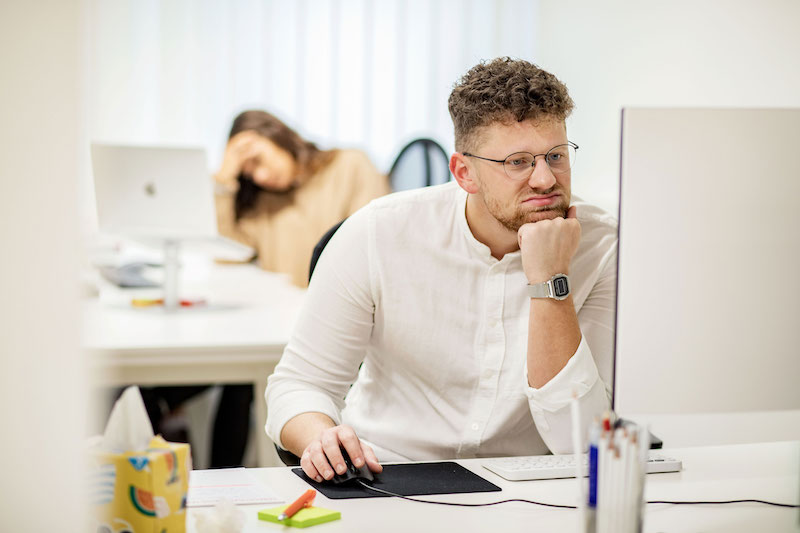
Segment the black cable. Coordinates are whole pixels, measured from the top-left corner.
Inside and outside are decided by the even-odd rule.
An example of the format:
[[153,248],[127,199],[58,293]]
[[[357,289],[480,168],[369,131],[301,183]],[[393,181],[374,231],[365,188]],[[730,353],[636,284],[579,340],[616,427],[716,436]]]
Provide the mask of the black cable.
[[664,501],[660,500],[656,501],[648,501],[647,504],[668,504],[677,505],[681,504],[692,505],[703,505],[724,504],[747,503],[756,503],[787,508],[800,508],[800,505],[779,503],[756,499],[743,499],[739,500],[715,501]]
[[411,501],[422,503],[426,503],[453,506],[472,507],[480,507],[497,505],[512,502],[520,502],[533,504],[550,507],[572,509],[576,509],[576,506],[553,504],[545,503],[522,499],[512,499],[486,503],[477,503],[473,504],[465,503],[443,502],[418,499],[394,493],[368,485],[358,478],[358,483],[370,490]]
[[[505,503],[516,502],[528,503],[542,506],[569,509],[577,509],[577,507],[572,505],[564,505],[547,503],[524,499],[511,499],[493,502],[483,503],[466,503],[444,502],[419,499],[398,494],[371,486],[367,484],[361,479],[356,479],[359,484],[368,489],[376,492],[403,499],[420,503],[425,503],[441,505],[465,507],[481,507],[497,505]],[[778,503],[755,499],[742,499],[740,500],[714,501],[668,501],[664,500],[648,501],[645,503],[650,504],[688,505],[707,505],[724,504],[747,503],[756,503],[788,508],[800,508],[800,505]]]

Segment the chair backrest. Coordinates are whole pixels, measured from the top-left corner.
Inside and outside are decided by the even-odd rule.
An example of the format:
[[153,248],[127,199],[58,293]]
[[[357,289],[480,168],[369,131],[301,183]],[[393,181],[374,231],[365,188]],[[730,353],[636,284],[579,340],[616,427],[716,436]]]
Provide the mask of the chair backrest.
[[316,265],[321,254],[328,242],[345,220],[342,220],[329,229],[320,239],[313,249],[309,270],[309,282],[310,280]]
[[286,466],[300,466],[300,458],[290,452],[286,450],[281,449],[276,443],[274,446],[278,456],[281,460]]
[[444,183],[450,180],[449,159],[444,149],[434,140],[427,138],[419,138],[410,142],[400,151],[393,164],[389,173],[390,181],[393,191],[399,191]]

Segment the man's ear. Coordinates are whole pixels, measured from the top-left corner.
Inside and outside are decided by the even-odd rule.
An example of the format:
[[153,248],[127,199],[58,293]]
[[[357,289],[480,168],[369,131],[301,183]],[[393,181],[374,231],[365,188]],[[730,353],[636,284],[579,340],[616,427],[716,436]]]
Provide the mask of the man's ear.
[[479,191],[478,185],[474,178],[474,172],[467,163],[466,156],[458,152],[456,152],[451,155],[449,167],[452,174],[460,187],[469,193],[474,194]]

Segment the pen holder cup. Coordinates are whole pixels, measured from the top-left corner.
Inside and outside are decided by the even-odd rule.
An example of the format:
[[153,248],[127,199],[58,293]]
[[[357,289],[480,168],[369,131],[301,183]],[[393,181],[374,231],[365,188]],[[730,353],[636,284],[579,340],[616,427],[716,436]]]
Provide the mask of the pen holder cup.
[[186,528],[186,500],[191,460],[189,444],[167,442],[157,435],[151,441],[147,449],[120,453],[92,452],[88,460],[89,474],[89,500],[95,525],[92,531],[113,533],[124,531],[163,533],[183,533]]
[[[585,533],[640,533],[643,529],[644,492],[647,453],[649,446],[649,442],[646,437],[642,437],[643,430],[639,428],[614,429],[601,437],[596,448],[596,455],[593,460],[590,452],[589,498],[586,517]],[[592,473],[592,467],[597,469]]]

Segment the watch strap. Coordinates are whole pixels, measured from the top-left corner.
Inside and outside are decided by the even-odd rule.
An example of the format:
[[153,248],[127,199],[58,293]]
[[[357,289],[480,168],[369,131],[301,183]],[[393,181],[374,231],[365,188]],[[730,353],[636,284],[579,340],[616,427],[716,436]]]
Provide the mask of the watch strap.
[[536,284],[528,284],[528,291],[529,297],[534,298],[552,298],[552,286],[550,280]]

